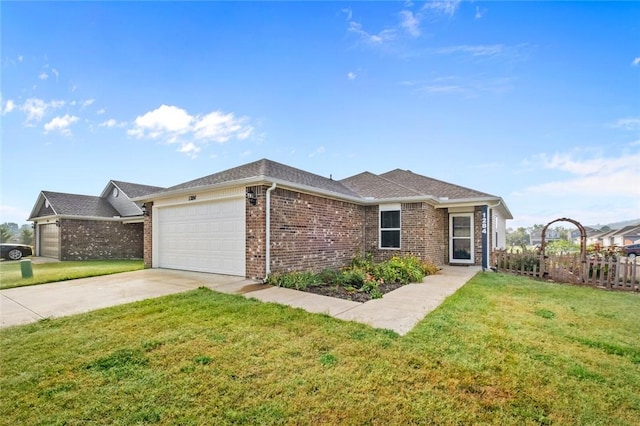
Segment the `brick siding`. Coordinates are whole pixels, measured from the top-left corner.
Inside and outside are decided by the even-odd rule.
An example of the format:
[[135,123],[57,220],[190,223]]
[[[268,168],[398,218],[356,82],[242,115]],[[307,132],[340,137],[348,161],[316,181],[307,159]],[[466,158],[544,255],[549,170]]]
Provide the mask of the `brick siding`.
[[246,276],[252,278],[264,278],[266,275],[266,256],[265,252],[266,236],[266,215],[265,211],[266,201],[266,190],[269,188],[262,186],[246,188],[252,190],[256,196],[256,204],[252,205],[248,199],[246,203]]
[[351,203],[276,188],[271,195],[271,272],[282,272],[298,270],[320,271],[326,268],[338,268],[347,264],[356,253],[361,253],[364,247],[364,234],[363,223],[364,207]]
[[447,227],[448,229],[447,214],[445,209],[437,209],[426,203],[403,203],[401,207],[401,249],[379,249],[379,211],[378,206],[367,206],[365,213],[365,225],[366,233],[365,250],[373,254],[375,261],[383,261],[397,255],[413,255],[424,261],[428,261],[437,265],[442,265],[448,263]]
[[144,216],[144,225],[143,248],[143,252],[144,268],[152,268],[152,209],[153,203],[145,203],[144,206],[146,210],[146,216]]
[[60,219],[61,260],[123,259],[141,259],[143,255],[143,223],[124,224],[121,222],[66,219]]

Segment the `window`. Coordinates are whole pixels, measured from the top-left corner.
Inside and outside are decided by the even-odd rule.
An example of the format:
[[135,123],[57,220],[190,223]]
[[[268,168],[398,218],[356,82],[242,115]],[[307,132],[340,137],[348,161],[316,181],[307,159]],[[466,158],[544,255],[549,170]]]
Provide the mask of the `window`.
[[388,205],[380,206],[380,248],[395,249],[399,249],[401,240],[401,223],[400,204]]

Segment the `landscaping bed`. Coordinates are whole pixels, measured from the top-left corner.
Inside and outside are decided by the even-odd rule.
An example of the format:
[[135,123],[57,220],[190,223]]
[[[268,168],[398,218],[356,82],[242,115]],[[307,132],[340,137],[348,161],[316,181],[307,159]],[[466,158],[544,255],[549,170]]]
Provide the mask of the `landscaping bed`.
[[373,299],[381,298],[386,294],[404,285],[411,283],[420,283],[425,276],[437,273],[439,268],[431,263],[421,261],[415,256],[395,256],[388,260],[377,264],[369,254],[364,257],[356,257],[345,267],[338,270],[327,269],[315,274],[311,272],[303,272],[273,273],[268,280],[269,284],[332,297],[355,301],[363,303]]

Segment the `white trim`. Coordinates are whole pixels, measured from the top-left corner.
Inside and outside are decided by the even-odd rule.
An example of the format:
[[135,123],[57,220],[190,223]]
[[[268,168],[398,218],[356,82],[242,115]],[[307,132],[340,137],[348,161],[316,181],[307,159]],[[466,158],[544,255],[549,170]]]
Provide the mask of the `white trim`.
[[[475,234],[474,213],[450,213],[449,216],[449,263],[458,264],[475,264]],[[454,240],[453,231],[453,219],[456,217],[470,217],[470,237],[457,237],[460,239],[470,239],[470,259],[454,259],[453,240]]]

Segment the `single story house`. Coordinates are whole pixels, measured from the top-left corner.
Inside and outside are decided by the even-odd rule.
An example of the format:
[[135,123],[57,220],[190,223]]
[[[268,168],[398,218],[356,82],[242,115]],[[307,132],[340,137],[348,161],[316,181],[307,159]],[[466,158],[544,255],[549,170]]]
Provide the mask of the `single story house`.
[[110,180],[100,196],[93,196],[46,191],[41,191],[28,220],[33,222],[34,234],[35,255],[63,260],[114,259],[143,259],[143,247],[144,223],[142,205],[133,201],[133,198],[164,190],[160,187]]
[[479,265],[488,268],[490,251],[506,247],[506,221],[513,217],[501,197],[463,187],[399,169],[378,175],[366,172],[341,180],[321,176],[266,159],[264,159],[134,198],[133,202],[144,203],[144,261],[146,267],[176,269],[263,278],[274,272],[344,267],[357,254],[371,253],[377,261],[396,255],[410,254],[439,265]]

